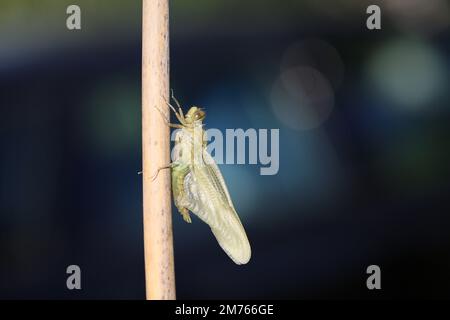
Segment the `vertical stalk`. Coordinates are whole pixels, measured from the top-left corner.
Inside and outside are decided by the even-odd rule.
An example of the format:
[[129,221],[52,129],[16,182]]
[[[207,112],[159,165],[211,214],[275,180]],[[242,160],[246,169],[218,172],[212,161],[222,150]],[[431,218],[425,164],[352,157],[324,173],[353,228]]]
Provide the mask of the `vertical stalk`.
[[154,181],[152,178],[159,168],[170,163],[170,131],[162,116],[156,108],[160,109],[168,118],[169,111],[166,103],[169,93],[169,15],[168,0],[143,0],[142,55],[142,142],[143,164],[143,213],[146,292],[147,299],[175,299],[175,283],[173,250],[170,170],[161,170]]

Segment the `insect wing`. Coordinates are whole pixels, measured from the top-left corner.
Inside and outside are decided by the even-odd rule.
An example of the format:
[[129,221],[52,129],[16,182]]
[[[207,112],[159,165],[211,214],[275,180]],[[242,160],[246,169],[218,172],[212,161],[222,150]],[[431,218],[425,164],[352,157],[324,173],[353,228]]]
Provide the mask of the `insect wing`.
[[200,165],[195,165],[191,168],[191,172],[186,175],[184,182],[184,188],[186,192],[187,201],[191,204],[189,209],[202,220],[209,225],[220,246],[236,264],[245,264],[250,260],[251,254],[251,248],[244,228],[235,210],[225,183],[221,173],[215,162],[207,151],[203,149],[204,164]]

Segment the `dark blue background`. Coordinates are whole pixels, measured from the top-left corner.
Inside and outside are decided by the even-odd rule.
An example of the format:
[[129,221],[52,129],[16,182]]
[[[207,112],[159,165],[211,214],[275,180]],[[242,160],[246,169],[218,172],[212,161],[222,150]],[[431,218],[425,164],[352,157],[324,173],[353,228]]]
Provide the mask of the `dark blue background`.
[[[253,255],[249,265],[236,267],[218,246],[208,227],[196,219],[188,226],[174,208],[174,235],[177,293],[178,299],[207,298],[369,298],[450,297],[449,175],[450,119],[448,83],[450,59],[448,2],[430,0],[431,16],[421,16],[420,1],[402,2],[396,8],[382,3],[382,30],[370,31],[365,27],[367,2],[343,1],[171,1],[171,86],[184,106],[199,105],[207,111],[206,126],[210,128],[280,128],[280,170],[276,176],[261,176],[256,165],[222,165],[221,168],[252,245]],[[0,298],[145,298],[142,223],[141,149],[140,124],[140,1],[77,1],[82,10],[82,31],[68,31],[65,26],[67,1],[23,1],[1,1],[0,13]],[[319,71],[333,96],[329,111],[310,127],[294,127],[274,113],[273,91],[283,69],[300,66]],[[366,289],[366,268],[373,263],[382,267],[382,291],[372,292]],[[66,290],[66,266],[76,264],[82,268],[82,290],[77,292]],[[300,44],[301,50],[288,55],[294,44]]]

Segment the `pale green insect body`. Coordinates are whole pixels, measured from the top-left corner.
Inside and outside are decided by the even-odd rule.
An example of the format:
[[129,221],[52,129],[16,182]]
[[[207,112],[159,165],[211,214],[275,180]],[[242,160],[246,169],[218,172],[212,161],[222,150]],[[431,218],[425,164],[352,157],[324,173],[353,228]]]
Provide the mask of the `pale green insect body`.
[[234,262],[238,264],[245,264],[250,260],[251,250],[249,242],[243,226],[236,212],[224,180],[220,171],[210,154],[206,151],[205,136],[202,121],[205,115],[203,111],[193,106],[186,115],[179,118],[182,122],[180,130],[176,133],[172,167],[172,185],[175,204],[186,222],[191,222],[189,210],[209,225],[219,244]]

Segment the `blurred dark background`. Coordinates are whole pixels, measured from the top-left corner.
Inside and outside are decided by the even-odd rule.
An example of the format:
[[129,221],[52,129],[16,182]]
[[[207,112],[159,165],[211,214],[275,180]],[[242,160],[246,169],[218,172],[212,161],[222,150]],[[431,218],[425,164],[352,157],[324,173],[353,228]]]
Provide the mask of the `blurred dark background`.
[[[219,247],[207,226],[196,219],[188,226],[175,209],[173,213],[177,295],[179,299],[252,298],[450,298],[450,165],[450,99],[449,86],[450,56],[449,1],[399,0],[386,1],[328,0],[243,1],[171,0],[171,86],[184,106],[198,104],[207,110],[206,126],[210,128],[280,128],[280,170],[276,176],[260,176],[258,165],[220,165],[253,247],[253,256],[248,266],[235,266]],[[0,298],[32,298],[141,299],[145,298],[142,223],[141,168],[140,95],[141,1],[76,0],[82,11],[82,31],[69,31],[66,27],[66,8],[74,1],[1,0],[0,11]],[[66,266],[77,263],[82,269],[82,291],[66,290]],[[373,31],[366,29],[367,5],[378,4],[382,11],[382,29]],[[369,291],[366,287],[366,267],[372,264],[380,265],[382,290]]]

